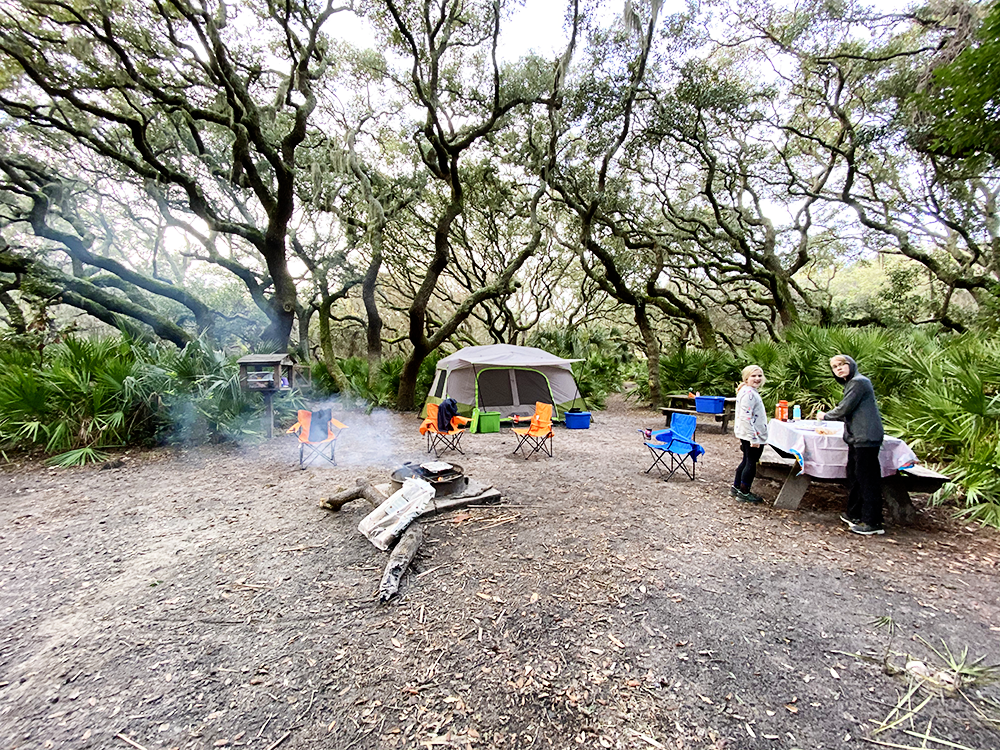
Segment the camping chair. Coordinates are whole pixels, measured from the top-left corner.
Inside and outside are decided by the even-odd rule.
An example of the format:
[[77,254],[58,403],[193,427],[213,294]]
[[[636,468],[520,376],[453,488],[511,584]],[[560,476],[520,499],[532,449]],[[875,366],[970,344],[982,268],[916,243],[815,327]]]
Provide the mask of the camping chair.
[[346,429],[346,425],[333,418],[330,409],[322,409],[317,411],[297,410],[298,421],[286,432],[296,434],[300,444],[299,458],[300,468],[304,469],[305,465],[315,460],[325,460],[336,467],[335,453],[336,441],[341,430]]
[[462,436],[467,431],[466,426],[470,420],[466,417],[456,416],[452,418],[449,431],[441,431],[438,426],[439,404],[428,403],[426,406],[427,416],[420,426],[419,432],[427,437],[427,452],[429,453],[433,450],[436,456],[447,450],[453,450],[464,454],[460,446]]
[[659,474],[667,482],[679,468],[691,479],[695,479],[695,468],[698,457],[706,451],[693,440],[697,424],[696,415],[674,413],[671,418],[670,429],[653,432],[651,437],[655,442],[645,442],[654,460],[652,465],[644,472],[648,473],[656,468]]
[[552,457],[553,453],[552,446],[553,433],[552,428],[552,404],[540,402],[536,402],[535,411],[528,428],[513,428],[512,432],[519,436],[519,440],[514,452],[522,451],[526,459],[536,452],[541,451]]

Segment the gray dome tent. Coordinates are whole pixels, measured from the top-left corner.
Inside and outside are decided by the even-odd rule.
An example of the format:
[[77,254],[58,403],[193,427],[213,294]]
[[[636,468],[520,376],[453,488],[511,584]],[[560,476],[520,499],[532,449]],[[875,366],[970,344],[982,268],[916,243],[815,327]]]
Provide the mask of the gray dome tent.
[[467,347],[439,361],[427,402],[438,404],[446,398],[456,399],[460,415],[470,416],[473,408],[500,413],[501,418],[532,415],[536,401],[554,404],[554,418],[561,419],[565,411],[575,407],[586,408],[570,366],[580,359],[563,359],[538,348],[501,344],[492,345]]

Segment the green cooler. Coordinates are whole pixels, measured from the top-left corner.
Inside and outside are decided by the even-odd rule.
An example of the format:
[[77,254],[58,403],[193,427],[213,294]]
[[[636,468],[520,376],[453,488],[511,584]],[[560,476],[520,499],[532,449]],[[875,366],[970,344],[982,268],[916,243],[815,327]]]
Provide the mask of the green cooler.
[[471,432],[476,433],[498,433],[500,430],[500,412],[481,411],[475,408],[473,412],[471,426]]

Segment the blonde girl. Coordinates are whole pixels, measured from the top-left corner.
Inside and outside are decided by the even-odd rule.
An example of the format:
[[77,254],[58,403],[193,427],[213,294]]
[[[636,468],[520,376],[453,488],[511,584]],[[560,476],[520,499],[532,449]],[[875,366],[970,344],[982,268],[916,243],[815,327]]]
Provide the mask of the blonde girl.
[[741,370],[742,381],[737,390],[735,413],[734,435],[740,440],[743,459],[736,470],[734,482],[729,494],[741,502],[746,502],[758,504],[763,502],[763,497],[751,492],[751,487],[756,475],[757,465],[768,437],[767,430],[767,417],[763,402],[757,390],[766,382],[761,366],[750,365]]

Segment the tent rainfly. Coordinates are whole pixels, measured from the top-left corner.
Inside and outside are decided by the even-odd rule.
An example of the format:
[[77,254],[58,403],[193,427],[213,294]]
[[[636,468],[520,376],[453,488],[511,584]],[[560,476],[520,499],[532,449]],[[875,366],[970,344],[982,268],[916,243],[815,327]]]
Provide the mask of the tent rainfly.
[[536,401],[553,404],[555,418],[562,419],[563,413],[575,407],[586,408],[572,373],[571,363],[583,360],[561,358],[537,348],[502,344],[467,347],[439,361],[427,402],[438,404],[446,398],[456,399],[460,415],[470,416],[474,407],[484,411],[499,412],[502,418],[533,415]]

